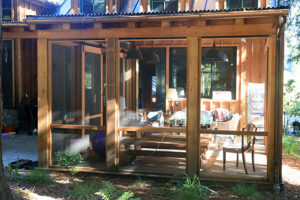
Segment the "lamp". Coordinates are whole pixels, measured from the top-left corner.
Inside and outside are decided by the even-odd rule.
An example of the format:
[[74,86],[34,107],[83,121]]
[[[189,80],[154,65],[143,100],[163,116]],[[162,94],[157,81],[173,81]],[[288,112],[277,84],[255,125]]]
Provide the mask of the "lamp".
[[151,62],[155,63],[160,62],[160,59],[158,54],[156,54],[153,50],[152,52],[146,55],[143,61],[146,62]]
[[167,99],[171,99],[171,105],[170,112],[172,113],[174,112],[173,107],[173,100],[178,98],[177,92],[176,88],[168,88],[166,97]]
[[136,47],[134,43],[132,43],[131,47],[127,53],[126,58],[127,59],[143,59],[143,56],[141,51]]
[[158,54],[154,52],[154,47],[153,49],[154,41],[152,44],[152,49],[151,53],[147,54],[144,59],[143,61],[146,62],[150,62],[155,63],[160,62],[160,58]]
[[205,56],[205,60],[207,61],[216,62],[229,62],[229,60],[226,54],[227,53],[225,53],[218,48],[216,47],[215,42],[214,40],[213,42],[213,47],[208,50]]

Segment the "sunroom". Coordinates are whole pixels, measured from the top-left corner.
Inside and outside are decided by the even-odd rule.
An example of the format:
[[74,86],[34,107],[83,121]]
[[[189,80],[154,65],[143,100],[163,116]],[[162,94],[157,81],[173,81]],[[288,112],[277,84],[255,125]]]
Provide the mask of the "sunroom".
[[35,25],[38,32],[39,142],[39,163],[41,167],[58,168],[56,152],[81,153],[85,161],[77,167],[81,170],[117,173],[172,176],[176,174],[199,174],[206,179],[254,180],[273,183],[280,178],[280,155],[281,149],[280,132],[282,73],[282,34],[286,9],[266,9],[249,12],[240,11],[216,13],[207,12],[147,14],[137,17],[133,14],[119,16],[101,15],[45,17],[33,16],[26,21]]

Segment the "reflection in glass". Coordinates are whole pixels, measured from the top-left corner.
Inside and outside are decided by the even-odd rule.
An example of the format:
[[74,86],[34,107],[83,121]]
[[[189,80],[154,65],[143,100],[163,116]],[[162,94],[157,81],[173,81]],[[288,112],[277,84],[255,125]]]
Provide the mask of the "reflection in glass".
[[[66,153],[80,153],[84,160],[85,161],[77,166],[82,167],[87,167],[103,169],[105,168],[105,152],[103,152],[103,155],[98,153],[99,151],[93,149],[93,144],[98,138],[99,131],[94,131],[86,130],[84,135],[81,134],[81,130],[54,129],[52,131],[52,165],[57,165],[59,159],[56,154],[57,152]],[[95,148],[103,149],[102,148],[94,145],[94,149]],[[101,142],[96,144],[101,145]],[[104,142],[102,145],[106,145]]]

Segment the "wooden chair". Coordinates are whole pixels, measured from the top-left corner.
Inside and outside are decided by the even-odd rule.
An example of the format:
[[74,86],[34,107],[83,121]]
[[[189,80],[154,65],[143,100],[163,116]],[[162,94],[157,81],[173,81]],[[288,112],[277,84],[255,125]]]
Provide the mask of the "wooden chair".
[[[256,138],[255,135],[246,135],[246,140],[247,138],[246,144],[244,141],[244,137],[245,135],[242,133],[241,145],[228,145],[223,147],[223,170],[225,170],[226,158],[226,152],[236,153],[237,155],[236,167],[238,167],[239,159],[239,153],[243,154],[242,155],[243,163],[246,174],[248,174],[245,161],[245,153],[247,152],[251,152],[252,154],[252,161],[253,171],[255,171],[254,159],[255,149],[254,147]],[[257,127],[253,124],[251,123],[241,130],[244,132],[245,131],[257,132]]]

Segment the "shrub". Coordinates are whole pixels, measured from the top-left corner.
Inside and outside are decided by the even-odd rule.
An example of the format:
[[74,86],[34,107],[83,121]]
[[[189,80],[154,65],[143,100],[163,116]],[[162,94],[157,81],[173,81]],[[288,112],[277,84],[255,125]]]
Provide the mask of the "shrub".
[[24,179],[26,179],[24,180],[30,183],[35,183],[50,184],[54,182],[54,180],[49,176],[49,172],[47,171],[35,170],[30,171],[27,175],[26,175]]
[[283,146],[288,154],[293,155],[299,154],[298,153],[300,145],[300,143],[296,141],[295,142],[295,137],[293,136],[287,136],[283,137]]
[[232,187],[232,193],[237,196],[246,199],[261,199],[261,195],[257,190],[255,185],[248,185],[250,186],[243,184],[239,184]]
[[74,175],[78,172],[79,172],[75,167],[71,167],[78,165],[83,162],[84,159],[80,153],[66,153],[56,152],[56,154],[59,158],[58,164],[61,168],[69,170],[70,169],[71,174]]
[[211,193],[217,193],[206,186],[205,186],[200,183],[200,178],[195,175],[192,180],[187,174],[186,177],[184,181],[178,181],[178,182],[174,191],[172,192],[175,199],[186,200],[195,199],[199,200],[206,199],[207,195]]
[[115,187],[111,182],[107,181],[102,181],[102,190],[101,188],[98,192],[94,193],[102,198],[102,199],[107,200],[134,200],[134,199],[130,197],[133,197],[134,195],[134,193],[130,191],[118,190]]
[[96,197],[95,193],[97,191],[98,187],[95,183],[92,183],[89,185],[82,183],[77,182],[73,184],[73,187],[70,196],[71,197],[78,199],[83,200],[97,199],[97,195]]

